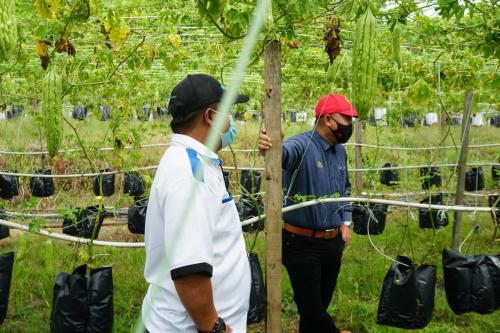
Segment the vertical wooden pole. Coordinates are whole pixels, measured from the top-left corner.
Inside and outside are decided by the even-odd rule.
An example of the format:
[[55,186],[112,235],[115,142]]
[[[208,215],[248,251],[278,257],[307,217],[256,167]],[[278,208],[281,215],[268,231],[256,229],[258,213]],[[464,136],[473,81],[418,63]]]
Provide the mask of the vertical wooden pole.
[[[455,205],[463,205],[464,201],[464,195],[465,179],[467,156],[469,141],[469,133],[472,119],[471,118],[472,108],[473,92],[469,91],[466,91],[464,97],[464,109],[462,121],[462,126],[461,145],[459,154],[458,169],[457,168],[458,175],[456,196]],[[454,214],[454,219],[451,248],[457,251],[459,246],[461,220],[461,212],[457,211]]]
[[281,291],[282,225],[282,161],[281,126],[281,47],[279,41],[275,40],[268,45],[264,52],[264,61],[265,71],[264,75],[265,89],[265,94],[263,106],[264,121],[266,130],[272,141],[273,147],[266,153],[265,160],[266,192],[265,206],[266,216],[265,230],[266,238],[265,242],[266,268],[267,303],[266,333],[281,333]]
[[[361,169],[363,164],[362,161],[362,148],[360,145],[362,142],[362,135],[363,121],[358,118],[355,122],[355,144],[356,142],[355,151],[355,169]],[[355,190],[358,197],[362,195],[363,188],[363,184],[362,171],[355,171]]]

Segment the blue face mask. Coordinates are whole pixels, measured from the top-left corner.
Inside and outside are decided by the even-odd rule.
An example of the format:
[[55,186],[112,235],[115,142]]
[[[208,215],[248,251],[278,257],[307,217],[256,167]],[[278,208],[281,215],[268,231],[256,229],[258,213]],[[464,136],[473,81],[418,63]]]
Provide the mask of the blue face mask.
[[230,123],[230,125],[228,131],[221,133],[221,149],[226,147],[233,143],[234,140],[236,136],[237,132],[234,120],[232,116],[229,117]]

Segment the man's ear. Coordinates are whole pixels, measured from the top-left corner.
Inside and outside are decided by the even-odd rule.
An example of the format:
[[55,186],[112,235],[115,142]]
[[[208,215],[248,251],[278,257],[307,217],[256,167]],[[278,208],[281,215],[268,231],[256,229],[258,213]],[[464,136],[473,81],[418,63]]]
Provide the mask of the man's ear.
[[205,122],[210,126],[212,126],[212,125],[215,121],[216,114],[212,108],[205,108],[202,112],[203,115],[202,116]]
[[325,126],[329,128],[334,131],[337,129],[337,125],[335,121],[334,120],[332,115],[328,115],[324,117],[324,122]]

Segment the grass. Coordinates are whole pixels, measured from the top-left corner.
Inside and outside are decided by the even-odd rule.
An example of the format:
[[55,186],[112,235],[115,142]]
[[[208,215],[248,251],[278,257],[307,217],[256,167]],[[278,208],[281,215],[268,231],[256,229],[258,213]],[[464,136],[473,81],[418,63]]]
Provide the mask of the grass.
[[[11,237],[0,242],[0,252],[15,251],[16,257],[7,320],[0,328],[0,332],[19,333],[49,332],[49,321],[55,275],[61,271],[68,272],[84,262],[85,252],[83,247],[59,241],[50,241],[39,236],[11,231]],[[346,249],[335,295],[329,310],[335,317],[339,327],[352,329],[356,332],[397,332],[401,330],[376,325],[376,314],[381,285],[390,261],[374,250],[366,236],[355,235],[351,245]],[[381,235],[372,237],[374,244],[387,255],[395,258],[405,223],[409,224],[413,241],[416,262],[436,264],[438,268],[438,280],[436,288],[436,303],[433,320],[423,332],[499,332],[500,315],[498,311],[489,315],[468,314],[457,316],[450,311],[445,298],[440,255],[442,249],[450,245],[451,225],[436,232],[418,229],[418,222],[401,209],[393,209],[388,215],[386,231]],[[147,288],[143,275],[145,254],[143,249],[121,249],[96,247],[102,265],[112,264],[115,290],[114,303],[115,308],[114,333],[129,333],[140,312],[142,300]],[[111,146],[113,141],[109,124],[89,119],[75,124],[89,151],[92,160],[99,166],[130,168],[134,166],[156,164],[165,148],[101,153],[93,149],[99,146]],[[27,181],[22,179],[22,195],[2,204],[9,210],[59,210],[72,205],[84,206],[96,203],[89,179],[69,179],[56,182],[57,193],[53,197],[40,199],[31,198],[27,189]],[[437,127],[408,129],[366,127],[363,142],[375,144],[378,136],[381,145],[429,146],[439,145],[442,135]],[[389,150],[363,149],[364,166],[382,166],[385,161],[401,165],[436,163],[454,163],[459,155],[454,149],[430,154]],[[0,136],[0,147],[15,150],[34,150],[40,147],[37,127],[28,117],[0,123],[0,129],[5,135]],[[500,253],[500,243],[492,241],[493,227],[489,213],[464,214],[462,238],[471,230],[474,220],[480,224],[480,235],[465,243],[464,253]],[[401,171],[402,183],[392,189],[378,184],[378,173],[367,173],[364,179],[365,190],[386,193],[419,191],[418,170]],[[125,124],[126,131],[137,134],[137,139],[143,142],[167,142],[170,135],[166,120],[154,123],[129,122]],[[282,319],[284,332],[296,332],[298,318],[288,277],[283,269],[282,294]],[[0,168],[26,172],[49,163],[37,157],[14,157],[0,156]],[[255,146],[258,123],[238,123],[237,148],[251,148]],[[60,158],[60,171],[65,173],[88,171],[89,167],[79,151]],[[99,238],[128,241],[141,239],[141,236],[131,236],[124,226],[103,228]],[[499,148],[470,149],[469,161],[495,162],[499,160]],[[500,130],[493,128],[472,128],[471,143],[493,143]],[[125,208],[131,201],[130,197],[122,195],[121,180],[117,179],[116,195],[105,199],[105,205]],[[263,165],[263,159],[249,154],[237,153],[236,162],[238,166]],[[287,136],[309,129],[307,124],[284,124]],[[77,147],[73,132],[66,126],[63,147]],[[258,252],[263,265],[264,235],[260,233],[254,251]],[[499,187],[491,181],[489,170],[485,170],[487,192],[498,191]],[[469,204],[487,205],[485,197],[469,197]],[[226,165],[232,164],[232,154],[221,153]],[[455,178],[441,190],[454,192]],[[354,148],[348,148],[349,166],[353,166]],[[412,255],[408,242],[403,245],[401,254]],[[263,332],[263,325],[249,327],[249,332]],[[446,169],[443,176],[444,181],[452,176],[452,170]],[[451,128],[456,142],[459,137],[459,128]],[[232,186],[237,189],[237,177],[232,173]],[[248,245],[252,243],[253,235],[246,235]],[[444,143],[452,144],[449,136]]]

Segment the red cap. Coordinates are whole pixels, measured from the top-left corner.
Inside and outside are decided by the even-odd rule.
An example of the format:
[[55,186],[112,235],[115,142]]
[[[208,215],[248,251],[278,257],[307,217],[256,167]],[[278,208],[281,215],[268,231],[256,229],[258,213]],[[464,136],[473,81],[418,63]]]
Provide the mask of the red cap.
[[326,115],[330,114],[339,113],[347,116],[358,117],[358,114],[353,105],[349,102],[345,96],[337,94],[329,94],[324,96],[319,100],[315,109],[315,114],[316,118]]

